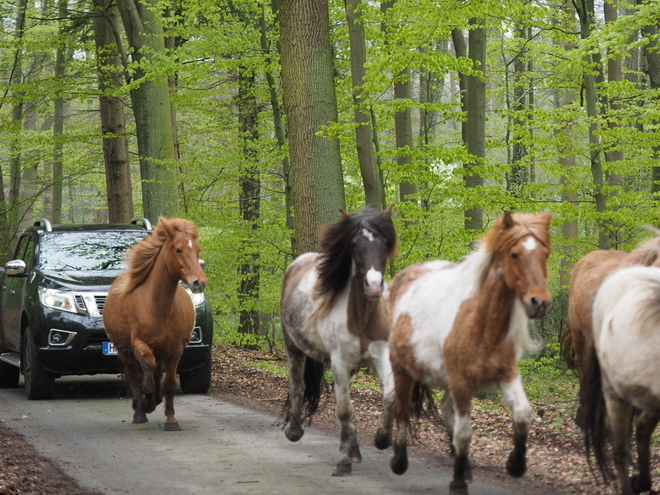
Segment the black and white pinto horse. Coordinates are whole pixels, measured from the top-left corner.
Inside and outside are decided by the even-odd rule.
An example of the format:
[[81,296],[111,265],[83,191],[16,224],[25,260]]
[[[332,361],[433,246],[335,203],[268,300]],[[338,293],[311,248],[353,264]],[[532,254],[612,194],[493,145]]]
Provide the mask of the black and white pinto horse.
[[[340,440],[340,457],[334,476],[351,475],[352,462],[361,462],[361,455],[352,416],[353,406],[350,397],[350,382],[352,374],[365,359],[376,372],[383,390],[384,411],[391,411],[389,404],[393,399],[393,381],[388,348],[389,323],[382,295],[385,287],[384,273],[387,260],[396,253],[396,235],[392,220],[392,205],[385,212],[369,205],[359,213],[352,215],[341,210],[342,220],[328,227],[322,235],[320,253],[311,252],[299,256],[286,270],[283,282],[281,301],[281,315],[285,345],[288,353],[289,395],[284,409],[285,435],[291,441],[296,442],[304,435],[303,422],[310,419],[317,410],[322,390],[324,367],[329,364],[333,372],[336,412],[341,427]],[[383,417],[377,436],[391,436],[391,418]]]
[[[587,374],[581,384],[585,389],[583,405],[586,419],[585,436],[587,455],[593,453],[599,467],[606,480],[610,475],[606,444],[610,440],[621,495],[645,492],[651,489],[650,447],[651,437],[660,419],[660,313],[660,267],[636,266],[619,270],[605,279],[597,293],[593,308],[593,340],[586,353]],[[632,417],[635,417],[635,428],[638,459],[638,473],[629,478]],[[609,432],[605,417],[609,416]]]

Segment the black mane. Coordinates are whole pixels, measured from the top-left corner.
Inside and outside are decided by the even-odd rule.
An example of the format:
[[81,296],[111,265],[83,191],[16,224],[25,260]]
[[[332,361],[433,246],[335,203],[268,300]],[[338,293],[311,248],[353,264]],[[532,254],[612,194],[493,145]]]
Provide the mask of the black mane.
[[326,228],[321,237],[320,262],[318,268],[319,276],[316,287],[317,294],[328,296],[327,302],[331,305],[336,297],[349,282],[353,252],[353,239],[366,229],[385,239],[388,249],[387,255],[389,259],[394,255],[396,248],[396,235],[391,216],[391,211],[382,211],[368,204],[361,212],[350,216],[346,214],[342,220]]

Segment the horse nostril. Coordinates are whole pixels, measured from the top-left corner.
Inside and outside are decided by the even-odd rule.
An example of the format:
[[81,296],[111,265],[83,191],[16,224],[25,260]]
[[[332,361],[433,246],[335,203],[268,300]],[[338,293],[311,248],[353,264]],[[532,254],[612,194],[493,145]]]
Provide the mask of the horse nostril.
[[535,308],[539,306],[540,306],[540,304],[539,300],[535,297],[531,297],[530,301],[530,305]]

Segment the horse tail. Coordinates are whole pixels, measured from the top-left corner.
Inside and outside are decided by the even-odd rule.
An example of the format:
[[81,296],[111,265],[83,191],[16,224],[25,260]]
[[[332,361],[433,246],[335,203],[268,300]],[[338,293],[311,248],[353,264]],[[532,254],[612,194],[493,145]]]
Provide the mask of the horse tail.
[[317,360],[307,356],[305,364],[304,377],[305,390],[303,398],[303,419],[311,418],[317,411],[322,393],[325,389],[324,373],[325,369],[323,362]]
[[[311,424],[311,417],[317,412],[321,397],[326,387],[326,383],[324,377],[325,368],[323,363],[306,355],[305,359],[303,379],[305,389],[304,391],[302,405],[302,422],[308,420]],[[291,397],[289,393],[283,407],[282,416],[282,424],[285,425],[289,423],[292,417],[292,410]]]
[[606,417],[606,406],[602,386],[601,370],[594,345],[589,345],[585,353],[586,363],[586,372],[580,390],[580,409],[578,413],[584,422],[585,445],[588,461],[591,469],[591,454],[593,454],[599,470],[605,481],[609,480],[612,476],[607,460],[605,449],[607,434],[605,421]]
[[560,337],[560,355],[569,368],[575,369],[575,364],[572,335],[570,328],[567,324],[563,330]]
[[[413,386],[411,407],[413,416],[418,419],[425,417],[430,419],[434,419],[439,417],[438,411],[436,405],[433,390],[427,385],[420,381],[416,381]],[[413,439],[418,439],[418,424],[410,422],[410,432]]]

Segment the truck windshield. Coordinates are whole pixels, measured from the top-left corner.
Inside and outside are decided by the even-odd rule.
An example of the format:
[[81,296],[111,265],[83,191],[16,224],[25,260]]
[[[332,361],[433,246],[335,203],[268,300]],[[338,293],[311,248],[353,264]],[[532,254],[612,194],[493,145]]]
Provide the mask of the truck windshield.
[[44,234],[41,241],[36,263],[37,267],[44,270],[97,270],[120,269],[126,268],[124,260],[127,251],[130,246],[147,236],[148,232],[132,231],[97,231],[91,232],[78,231],[74,232],[55,232]]

